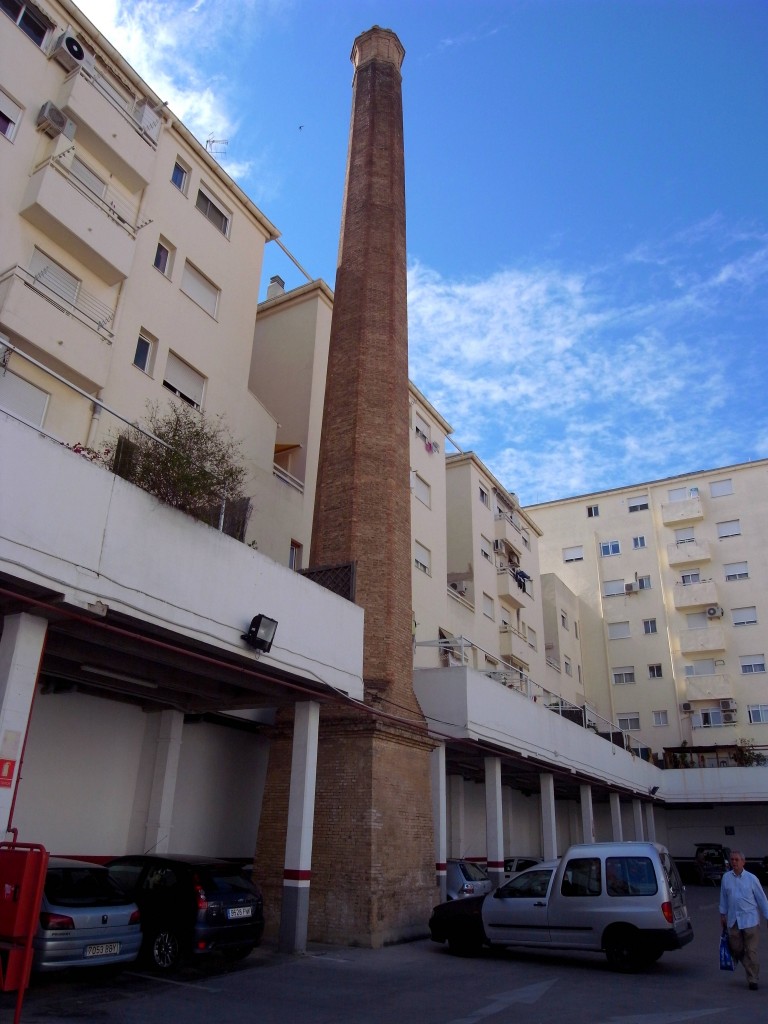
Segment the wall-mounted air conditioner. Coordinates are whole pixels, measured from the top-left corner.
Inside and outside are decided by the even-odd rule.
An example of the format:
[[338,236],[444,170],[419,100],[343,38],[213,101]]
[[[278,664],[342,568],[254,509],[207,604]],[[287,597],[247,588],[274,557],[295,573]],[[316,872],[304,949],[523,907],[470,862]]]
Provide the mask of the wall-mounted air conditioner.
[[724,724],[734,724],[737,719],[736,712],[722,712],[722,719]]
[[628,594],[635,593],[639,592],[640,588],[638,581],[633,581],[625,584],[625,593]]
[[737,705],[735,700],[729,698],[727,699],[721,699],[719,703],[721,710],[729,711],[733,711],[737,710]]
[[680,704],[680,711],[684,713],[689,713],[693,711],[693,705],[689,702],[684,702]]
[[450,583],[450,588],[455,592],[460,595],[465,595],[468,589],[468,585],[466,581],[458,581]]
[[72,71],[81,66],[88,66],[92,65],[92,59],[75,36],[66,31],[57,39],[52,48],[50,56],[68,71]]
[[708,618],[722,618],[724,614],[724,609],[718,605],[707,607],[706,614]]
[[76,127],[75,123],[67,117],[64,113],[49,100],[42,107],[37,118],[37,124],[45,134],[52,138],[62,135],[71,140],[75,138]]

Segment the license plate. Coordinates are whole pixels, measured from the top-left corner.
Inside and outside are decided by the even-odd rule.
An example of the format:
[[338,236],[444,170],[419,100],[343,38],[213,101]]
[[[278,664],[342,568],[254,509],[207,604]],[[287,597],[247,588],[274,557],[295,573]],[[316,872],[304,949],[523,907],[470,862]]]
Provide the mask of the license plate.
[[120,949],[120,942],[114,942],[110,943],[106,943],[87,945],[84,956],[89,957],[109,955],[115,955],[119,953]]
[[252,907],[248,906],[229,908],[227,911],[227,916],[229,919],[246,918],[250,918],[252,915]]
[[673,913],[673,917],[674,921],[679,921],[685,918],[686,914],[684,909],[675,908]]

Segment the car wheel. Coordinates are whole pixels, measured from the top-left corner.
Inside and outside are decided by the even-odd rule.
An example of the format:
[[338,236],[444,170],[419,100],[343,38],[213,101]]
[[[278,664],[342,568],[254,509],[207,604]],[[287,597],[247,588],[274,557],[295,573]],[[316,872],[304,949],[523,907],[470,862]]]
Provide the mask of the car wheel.
[[249,944],[249,945],[228,949],[223,952],[224,957],[229,963],[234,963],[246,958],[253,950],[254,946]]
[[654,961],[648,959],[648,951],[642,949],[637,933],[633,930],[628,928],[620,928],[612,930],[604,939],[604,949],[607,961],[612,969],[624,972],[632,972]]
[[177,970],[183,961],[181,945],[177,934],[172,930],[167,928],[160,928],[154,933],[149,946],[149,954],[152,965],[157,970],[169,972]]

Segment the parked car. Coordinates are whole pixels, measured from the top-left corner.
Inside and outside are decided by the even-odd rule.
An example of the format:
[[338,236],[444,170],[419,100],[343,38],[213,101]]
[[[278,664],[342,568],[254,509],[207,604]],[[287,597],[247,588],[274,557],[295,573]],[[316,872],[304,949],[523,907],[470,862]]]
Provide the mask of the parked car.
[[136,903],[120,889],[105,867],[79,860],[51,857],[49,861],[41,904],[38,928],[33,940],[33,971],[45,972],[77,967],[125,964],[137,959],[141,944],[140,914]]
[[483,867],[471,861],[460,859],[448,859],[447,864],[446,887],[447,900],[455,900],[487,893],[492,890],[493,885],[487,872]]
[[667,849],[652,842],[579,844],[570,848],[561,860],[542,862],[521,873],[490,894],[437,905],[428,924],[433,941],[448,942],[449,950],[460,955],[471,955],[486,946],[522,946],[544,949],[567,949],[604,952],[611,966],[624,971],[651,965],[666,951],[681,948],[694,938],[685,902],[684,887]]
[[137,903],[141,913],[143,935],[142,956],[159,971],[175,971],[187,957],[219,952],[232,961],[245,957],[260,943],[264,927],[263,902],[259,889],[243,876],[240,864],[205,857],[153,855],[128,855],[111,860],[107,866],[112,875]]
[[702,885],[719,885],[723,875],[730,867],[730,849],[718,843],[697,843],[694,861],[694,870],[696,883]]
[[515,875],[539,863],[542,858],[529,856],[517,856],[505,858],[504,863],[504,877],[505,881],[509,880]]

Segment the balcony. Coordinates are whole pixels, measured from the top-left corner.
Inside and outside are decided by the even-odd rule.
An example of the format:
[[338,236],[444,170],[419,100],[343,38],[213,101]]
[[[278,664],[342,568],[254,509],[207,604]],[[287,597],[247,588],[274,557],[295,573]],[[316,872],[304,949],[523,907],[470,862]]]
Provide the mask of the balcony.
[[146,106],[141,105],[137,108],[132,100],[124,99],[104,76],[95,71],[80,69],[66,80],[56,104],[77,123],[77,141],[85,146],[99,161],[112,170],[131,192],[137,192],[144,188],[151,180],[156,154],[156,135],[161,123],[155,114],[144,127]]
[[718,606],[718,599],[717,586],[713,580],[685,585],[678,584],[674,588],[674,605],[675,609],[682,611],[708,606]]
[[519,517],[516,513],[501,513],[497,512],[495,515],[495,539],[505,541],[513,548],[517,551],[520,550],[522,530]]
[[497,570],[497,594],[508,605],[518,608],[528,607],[532,596],[532,581],[521,574],[520,570],[513,567],[499,566]]
[[662,520],[665,525],[674,525],[703,519],[703,510],[700,496],[693,495],[685,499],[662,505]]
[[709,624],[705,627],[683,630],[679,636],[679,649],[682,654],[689,654],[713,652],[719,652],[725,650],[724,630],[722,625]]
[[46,354],[48,361],[66,365],[68,373],[77,372],[86,388],[100,388],[105,385],[111,356],[111,325],[114,311],[81,287],[70,303],[63,297],[52,267],[36,277],[16,265],[0,275],[0,321],[4,328]]
[[732,681],[730,675],[725,672],[705,675],[689,675],[685,677],[685,692],[687,701],[698,701],[730,698],[734,697]]
[[61,157],[54,157],[37,167],[30,177],[20,212],[27,220],[60,245],[109,285],[114,285],[128,276],[132,263],[136,230],[136,211],[125,207],[121,197],[107,189],[101,197],[90,191],[62,162]]
[[678,543],[672,542],[667,545],[668,562],[671,567],[682,565],[696,564],[711,560],[711,555],[709,542],[705,541],[694,540],[688,542]]

